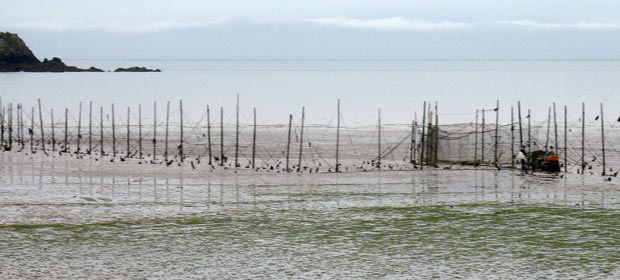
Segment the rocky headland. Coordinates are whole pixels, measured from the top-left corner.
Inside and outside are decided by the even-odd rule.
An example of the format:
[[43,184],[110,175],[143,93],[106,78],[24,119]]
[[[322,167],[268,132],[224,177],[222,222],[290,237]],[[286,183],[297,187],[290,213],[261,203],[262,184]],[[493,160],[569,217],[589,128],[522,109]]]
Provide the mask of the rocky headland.
[[[105,72],[97,67],[92,67],[85,69],[67,65],[59,58],[55,57],[41,61],[36,57],[26,44],[17,34],[8,32],[0,32],[0,72]],[[162,72],[158,69],[153,70],[138,66],[129,68],[118,68],[114,72]]]

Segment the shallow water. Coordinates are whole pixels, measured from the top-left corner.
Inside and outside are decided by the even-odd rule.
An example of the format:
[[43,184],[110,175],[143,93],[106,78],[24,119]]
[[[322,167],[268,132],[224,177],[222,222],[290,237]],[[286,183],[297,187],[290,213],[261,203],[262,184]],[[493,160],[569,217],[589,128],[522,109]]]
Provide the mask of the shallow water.
[[3,153],[0,166],[0,260],[0,278],[105,279],[109,278],[218,279],[294,278],[299,279],[542,279],[546,278],[613,279],[620,275],[616,265],[619,260],[620,193],[617,180],[605,181],[603,177],[571,174],[524,176],[518,171],[460,170],[391,171],[308,174],[291,174],[222,170],[211,172],[180,166],[138,165],[133,162],[112,164],[67,157],[27,157],[20,154]]

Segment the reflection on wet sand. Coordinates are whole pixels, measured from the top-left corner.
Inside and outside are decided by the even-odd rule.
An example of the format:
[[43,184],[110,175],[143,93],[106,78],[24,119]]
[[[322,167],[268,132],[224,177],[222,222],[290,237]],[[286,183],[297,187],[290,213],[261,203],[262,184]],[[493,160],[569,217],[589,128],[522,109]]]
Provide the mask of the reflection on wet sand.
[[[251,171],[229,172],[216,170],[207,172],[176,165],[166,167],[159,165],[137,164],[131,162],[108,164],[101,161],[81,160],[68,156],[39,157],[35,155],[29,158],[5,152],[0,159],[1,189],[9,194],[2,197],[3,203],[32,203],[33,214],[42,219],[64,219],[74,222],[80,221],[71,210],[72,205],[78,201],[88,203],[79,207],[94,207],[91,218],[100,220],[141,218],[145,216],[172,216],[183,213],[199,213],[212,210],[216,211],[283,208],[290,209],[342,209],[362,207],[452,205],[478,203],[514,203],[532,205],[545,205],[587,208],[618,208],[619,190],[615,181],[602,181],[599,177],[570,174],[559,176],[548,174],[525,175],[518,171],[506,170],[453,170],[393,171],[310,174],[285,173],[257,174]],[[37,212],[35,204],[50,203],[63,205],[68,213],[57,213]],[[5,222],[21,222],[19,216],[5,214]],[[62,184],[57,182],[58,172],[63,177]],[[133,218],[132,211],[138,212],[138,216]],[[128,205],[142,205],[139,209]],[[105,212],[102,207],[103,203],[108,208]]]
[[[428,278],[484,278],[490,265],[494,267],[493,274],[503,279],[554,276],[561,278],[591,278],[604,269],[613,280],[617,261],[617,213],[620,209],[620,189],[615,181],[602,181],[600,177],[569,174],[562,177],[546,174],[525,175],[513,170],[455,170],[389,171],[312,174],[202,171],[176,165],[166,166],[117,162],[113,164],[80,160],[68,156],[25,159],[5,153],[0,159],[0,236],[10,236],[10,240],[0,238],[0,256],[13,261],[0,263],[0,277],[28,268],[29,276],[60,278],[57,269],[61,263],[45,266],[59,259],[71,266],[65,278],[109,277],[110,273],[128,278],[157,278],[168,273],[176,275],[199,275],[203,278],[230,278],[230,272],[237,272],[236,278],[348,278],[412,278],[405,276],[422,275]],[[147,270],[132,270],[136,258],[146,263]],[[102,261],[111,265],[93,271]],[[286,272],[274,275],[273,266]],[[48,246],[52,242],[63,246]]]

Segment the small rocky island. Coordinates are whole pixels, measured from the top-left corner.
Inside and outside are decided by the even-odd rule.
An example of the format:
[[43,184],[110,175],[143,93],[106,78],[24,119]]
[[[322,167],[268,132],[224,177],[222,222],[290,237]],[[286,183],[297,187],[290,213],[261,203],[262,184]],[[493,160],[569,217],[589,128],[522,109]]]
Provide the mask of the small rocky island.
[[[93,67],[86,69],[66,65],[60,58],[55,57],[50,60],[46,59],[41,61],[36,57],[25,43],[17,34],[8,32],[0,32],[0,72],[104,72],[103,70]],[[114,72],[162,72],[158,69],[155,70],[137,66],[128,68],[118,68]]]
[[134,67],[124,68],[118,68],[113,72],[161,72],[161,70],[159,69],[149,69],[145,67],[141,67],[135,66]]

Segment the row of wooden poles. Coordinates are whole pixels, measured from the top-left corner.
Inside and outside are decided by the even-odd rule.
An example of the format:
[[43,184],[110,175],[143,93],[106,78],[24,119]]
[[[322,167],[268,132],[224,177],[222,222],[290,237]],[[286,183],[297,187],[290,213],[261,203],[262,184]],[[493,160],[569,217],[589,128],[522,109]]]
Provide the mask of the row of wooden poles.
[[[6,108],[2,106],[2,101],[0,98],[0,106],[2,110],[0,116],[0,143],[4,144],[3,150],[8,151],[12,150],[14,141],[22,145],[20,151],[25,148],[23,105],[18,103],[14,113],[13,103],[8,103]],[[76,154],[92,154],[96,126],[93,122],[93,104],[89,101],[88,118],[88,149],[83,153],[81,148],[82,130],[83,126],[82,119],[83,106],[81,101],[79,105],[76,144]],[[54,112],[50,108],[51,124],[51,152],[70,153],[69,144],[69,109],[64,109],[64,145],[57,151],[54,121]],[[341,171],[340,157],[341,127],[341,119],[340,100],[337,100],[336,146],[335,155],[335,172]],[[179,114],[180,120],[179,131],[178,160],[183,163],[185,157],[184,146],[183,101],[179,100]],[[167,102],[166,108],[164,142],[164,160],[169,161],[170,102]],[[45,144],[46,135],[41,100],[37,99],[41,148],[44,153],[48,154]],[[212,132],[210,107],[206,106],[207,124],[207,151],[209,159],[208,164],[213,165],[213,158],[211,136]],[[287,171],[291,171],[291,138],[293,115],[289,114],[285,166]],[[252,169],[256,168],[256,153],[257,127],[256,108],[253,108],[253,126],[251,164]],[[219,165],[223,167],[225,158],[224,151],[224,109],[220,107],[220,150]],[[237,96],[236,111],[235,156],[234,162],[235,167],[239,167],[239,96]],[[142,106],[138,105],[138,146],[137,157],[143,160]],[[153,146],[152,161],[157,160],[157,103],[153,102]],[[301,131],[299,143],[298,168],[302,166],[303,154],[305,115],[305,107],[302,107],[301,118]],[[114,104],[111,104],[112,156],[120,155],[116,146],[116,125]],[[106,155],[104,149],[104,109],[100,106],[99,141],[100,157]],[[381,112],[379,108],[378,113],[378,152],[374,164],[376,168],[381,168],[382,153],[381,140]],[[35,108],[32,107],[29,133],[30,141],[30,151],[35,152]],[[425,126],[422,126],[422,149],[420,153],[421,168],[425,157],[437,159],[437,148],[432,152],[424,151]],[[127,107],[127,145],[126,158],[132,155],[130,132],[131,108]],[[413,121],[410,162],[416,163],[415,134],[417,123]],[[16,118],[17,133],[14,138],[14,114]],[[6,130],[8,139],[4,139]],[[434,137],[435,144],[439,137]],[[428,108],[424,102],[424,109]],[[429,130],[433,129],[431,124]]]
[[[4,150],[12,150],[12,146],[14,141],[13,132],[13,104],[9,103],[6,108],[2,106],[2,111],[0,117],[0,142],[4,145]],[[18,103],[16,108],[17,126],[17,142],[22,144],[22,150],[25,144],[24,131],[23,106]],[[85,154],[90,154],[93,150],[94,134],[93,127],[93,109],[92,102],[89,102],[88,145],[88,149]],[[166,115],[164,153],[164,159],[168,161],[170,116],[170,102],[167,102]],[[77,148],[76,153],[81,154],[82,122],[82,102],[79,102],[79,108],[76,144]],[[178,146],[180,162],[184,160],[183,147],[183,105],[182,100],[179,100],[180,120],[180,145]],[[45,134],[43,116],[43,112],[40,99],[38,99],[38,105],[42,151],[47,154],[45,146]],[[64,110],[64,145],[60,152],[69,153],[68,125],[69,113],[68,109]],[[138,156],[141,160],[143,154],[142,143],[143,139],[142,134],[142,105],[138,106],[138,126],[139,130],[138,145],[139,149]],[[114,104],[111,104],[112,130],[112,155],[117,156],[116,139],[116,125]],[[153,159],[156,160],[157,140],[157,105],[154,101],[153,146]],[[105,153],[103,149],[104,145],[104,112],[103,107],[100,107],[100,156],[103,157]],[[53,109],[50,110],[51,120],[51,152],[57,152]],[[130,139],[130,132],[131,108],[127,107],[127,157],[131,156]],[[34,118],[35,110],[32,106],[31,121],[31,128],[29,129],[30,143],[30,149],[34,152]],[[211,128],[209,118],[208,132],[210,140]],[[8,140],[5,144],[5,122]],[[210,109],[207,105],[207,115],[210,119]],[[209,153],[211,159],[211,141],[209,141]],[[223,120],[223,107],[220,113]],[[0,99],[0,107],[3,105]]]
[[[430,103],[424,102],[422,117],[422,123],[421,132],[419,150],[416,142],[418,129],[417,114],[411,124],[410,163],[419,165],[421,169],[426,165],[436,166],[439,160],[438,156],[439,144],[439,118],[437,101],[433,111]],[[476,110],[475,133],[474,164],[478,165],[485,162],[484,156],[485,130],[486,121],[485,111],[495,111],[495,144],[493,165],[499,167],[498,149],[499,115],[499,100],[493,110],[484,109]],[[9,103],[7,107],[3,107],[0,98],[0,107],[2,111],[0,117],[0,143],[5,144],[5,122],[8,129],[8,139],[3,150],[11,150],[13,142],[13,104]],[[340,143],[341,121],[340,100],[337,100],[337,111],[335,163],[335,172],[340,171]],[[17,142],[22,144],[22,150],[25,144],[24,131],[23,105],[17,103]],[[182,163],[185,157],[184,150],[183,102],[179,99],[180,135],[178,150],[178,158]],[[545,149],[548,149],[551,118],[552,109],[555,135],[555,147],[558,148],[558,126],[556,114],[556,106],[554,102],[549,111]],[[379,108],[377,123],[377,155],[374,165],[380,169],[383,156],[381,144],[381,112]],[[169,138],[170,102],[167,101],[164,142],[164,160],[169,161]],[[209,159],[208,164],[213,165],[214,156],[212,152],[210,107],[207,105],[207,150]],[[239,97],[237,94],[236,105],[235,167],[239,167]],[[85,154],[90,154],[93,150],[93,104],[89,101],[88,148]],[[584,173],[585,161],[585,103],[582,103],[581,172]],[[220,107],[220,152],[219,165],[224,166],[224,109]],[[153,102],[153,148],[152,159],[157,161],[157,103]],[[289,115],[285,169],[290,171],[290,164],[291,138],[293,115]],[[299,144],[298,165],[301,168],[303,152],[305,117],[305,107],[302,107],[301,118],[301,131]],[[142,137],[142,105],[138,106],[138,158],[143,160]],[[255,169],[256,155],[256,108],[253,108],[253,126],[251,168]],[[603,176],[606,168],[603,107],[602,102],[600,110]],[[82,102],[79,106],[76,145],[76,153],[81,155]],[[45,146],[45,135],[42,106],[39,98],[38,105],[42,151],[47,154]],[[116,128],[114,103],[111,107],[112,127],[112,156],[117,156],[116,139]],[[567,156],[568,152],[567,137],[567,107],[564,105],[564,167],[567,172]],[[64,139],[63,149],[59,152],[69,153],[68,117],[70,112],[65,108]],[[514,108],[511,106],[511,148],[513,152],[511,166],[515,167],[514,144],[515,123],[514,118]],[[100,107],[100,156],[104,157],[104,136],[103,107]],[[524,147],[522,115],[520,101],[517,106],[519,133],[519,146]],[[528,108],[527,115],[527,151],[531,154],[531,112]],[[34,125],[35,107],[31,109],[31,128],[29,129],[30,149],[34,152]],[[127,157],[131,157],[130,140],[130,124],[131,108],[127,107]],[[50,110],[51,118],[51,151],[56,153],[56,147],[53,110]],[[478,131],[479,112],[482,117],[481,132]],[[479,133],[481,153],[478,161],[478,137]]]

